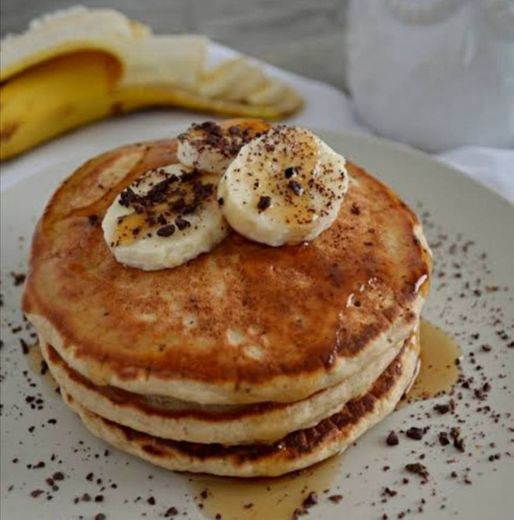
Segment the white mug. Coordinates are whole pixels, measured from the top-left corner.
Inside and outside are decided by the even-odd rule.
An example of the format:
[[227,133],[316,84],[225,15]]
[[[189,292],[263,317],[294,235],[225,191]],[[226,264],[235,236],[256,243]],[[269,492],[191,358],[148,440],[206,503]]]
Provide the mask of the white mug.
[[514,146],[514,3],[510,0],[351,0],[348,14],[348,83],[360,118],[379,134],[434,152],[471,144],[504,147]]

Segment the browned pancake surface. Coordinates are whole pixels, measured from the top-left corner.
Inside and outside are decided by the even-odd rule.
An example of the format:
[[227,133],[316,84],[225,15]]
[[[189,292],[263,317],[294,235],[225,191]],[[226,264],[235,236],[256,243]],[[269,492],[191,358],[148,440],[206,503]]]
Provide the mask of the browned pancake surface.
[[[118,192],[148,169],[176,162],[176,141],[171,139],[116,149],[86,163],[61,186],[49,203],[35,233],[23,305],[26,313],[44,316],[57,331],[66,349],[86,364],[89,360],[101,363],[106,374],[129,380],[152,375],[166,381],[188,380],[218,384],[263,386],[282,374],[292,378],[327,370],[339,359],[352,357],[397,320],[415,321],[412,305],[417,297],[418,281],[429,275],[431,261],[412,231],[417,224],[416,216],[389,189],[357,166],[349,164],[352,182],[336,222],[313,242],[297,246],[274,248],[251,242],[233,232],[216,249],[174,269],[146,272],[120,265],[104,243],[100,222]],[[120,158],[136,153],[141,156],[128,171],[108,171]],[[197,325],[192,329],[186,322],[192,315]]]

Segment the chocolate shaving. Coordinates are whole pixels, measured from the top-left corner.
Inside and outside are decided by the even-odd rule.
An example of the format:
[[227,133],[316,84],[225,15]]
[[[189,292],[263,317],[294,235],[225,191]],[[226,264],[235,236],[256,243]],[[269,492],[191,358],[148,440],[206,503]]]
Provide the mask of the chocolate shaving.
[[138,197],[133,190],[129,187],[126,188],[126,189],[121,192],[119,199],[119,204],[122,206],[126,207],[130,207],[130,205],[138,199]]
[[12,272],[10,273],[13,279],[14,286],[18,286],[24,283],[26,276],[24,273],[18,273]]
[[291,180],[288,184],[288,187],[292,190],[295,195],[300,196],[303,194],[304,190],[301,184],[295,180]]
[[316,492],[313,491],[312,490],[304,500],[302,504],[304,508],[308,508],[312,507],[318,503],[318,497]]
[[156,234],[161,237],[168,237],[172,235],[175,231],[175,227],[173,224],[169,224],[162,227],[157,230]]
[[421,440],[423,437],[426,431],[425,429],[416,427],[410,427],[406,432],[406,436],[411,439],[416,440]]
[[181,231],[191,226],[191,223],[187,220],[186,220],[179,215],[175,220],[175,224],[180,231]]
[[421,477],[423,481],[427,481],[429,476],[429,473],[427,469],[423,464],[419,463],[411,463],[405,465],[405,469],[410,473],[416,474],[420,476]]
[[261,196],[258,202],[257,207],[259,211],[264,211],[270,207],[271,205],[271,197],[267,196]]
[[284,174],[287,179],[289,179],[298,172],[296,167],[289,167],[284,170]]
[[393,431],[391,431],[388,435],[386,439],[386,444],[389,446],[395,446],[399,444],[399,439],[397,434]]

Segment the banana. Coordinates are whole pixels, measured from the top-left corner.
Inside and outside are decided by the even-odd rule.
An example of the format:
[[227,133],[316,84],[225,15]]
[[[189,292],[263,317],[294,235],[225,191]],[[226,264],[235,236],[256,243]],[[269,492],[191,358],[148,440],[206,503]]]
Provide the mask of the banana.
[[28,31],[20,35],[6,37],[0,48],[0,100],[2,111],[0,122],[0,160],[11,158],[45,141],[74,128],[105,117],[150,107],[176,106],[226,115],[278,119],[293,113],[301,108],[302,100],[294,91],[277,80],[271,79],[258,67],[243,58],[228,60],[209,70],[205,70],[208,39],[193,35],[155,35],[146,27],[113,10],[77,8],[63,11],[32,23]]
[[186,169],[177,163],[147,172],[121,193],[109,207],[102,222],[104,239],[117,261],[125,265],[148,271],[176,267],[215,247],[228,234],[228,228],[216,200],[216,184],[219,176]]
[[218,196],[223,214],[232,228],[249,239],[273,246],[299,243],[312,240],[329,227],[337,216],[348,186],[348,176],[345,166],[345,159],[334,151],[310,131],[297,127],[278,126],[243,146],[218,183]]
[[144,39],[150,34],[149,28],[137,22],[131,20],[121,13],[111,9],[88,9],[84,7],[75,7],[58,11],[44,16],[31,22],[28,31],[18,35],[10,35],[2,40],[1,54],[0,81],[4,81],[35,65],[57,56],[88,50],[101,50],[111,53],[121,59],[121,54],[116,49],[119,42],[132,42]]
[[268,79],[260,88],[247,96],[246,101],[251,104],[273,104],[283,100],[288,90],[285,84],[278,80],[274,79]]
[[14,80],[6,82],[0,89],[0,103],[2,107],[0,122],[0,156],[1,160],[17,155],[23,151],[77,126],[108,116],[117,110],[117,100],[113,92],[115,82],[120,73],[120,64],[112,55],[99,51],[85,51],[55,58],[41,65],[30,68]]
[[198,89],[199,92],[207,97],[223,99],[227,101],[239,101],[243,102],[247,101],[247,97],[255,91],[260,89],[267,81],[264,72],[248,61],[242,58],[235,58],[224,62],[206,72],[202,75]]
[[245,62],[241,57],[223,62],[204,73],[197,90],[200,94],[210,98],[222,98],[224,93],[228,92],[232,86],[238,83],[244,76],[246,71]]
[[260,89],[265,83],[267,81],[264,72],[258,67],[249,63],[245,62],[246,68],[244,76],[235,84],[231,85],[230,89],[223,93],[223,98],[227,101],[239,101],[243,102],[246,101],[246,97],[255,91]]
[[195,90],[202,72],[206,56],[208,41],[205,37],[193,35],[154,35],[150,38],[141,39],[135,46],[133,41],[127,40],[118,40],[114,50],[123,57],[123,74],[120,80],[120,89],[126,86],[149,85],[163,85]]
[[224,173],[231,161],[235,158],[241,147],[252,139],[264,133],[270,128],[269,124],[261,120],[247,119],[231,119],[218,124],[210,121],[199,124],[194,124],[187,130],[178,136],[178,142],[177,157],[180,163],[185,166],[220,175]]

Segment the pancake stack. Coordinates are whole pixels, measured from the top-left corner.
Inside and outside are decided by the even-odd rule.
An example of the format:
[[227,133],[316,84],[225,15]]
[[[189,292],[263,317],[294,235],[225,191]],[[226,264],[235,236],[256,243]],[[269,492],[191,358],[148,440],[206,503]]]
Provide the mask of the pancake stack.
[[416,375],[419,351],[417,336],[421,308],[428,291],[431,269],[430,255],[417,217],[393,192],[359,167],[349,163],[350,187],[335,223],[312,242],[296,246],[271,247],[252,242],[233,232],[210,252],[176,268],[150,272],[122,266],[113,257],[102,236],[100,221],[115,197],[145,171],[177,162],[175,139],[125,146],[90,160],[69,177],[53,195],[37,227],[33,240],[29,271],[22,307],[39,334],[41,351],[66,401],[93,434],[125,451],[168,469],[239,477],[276,476],[312,465],[341,451],[394,409]]

